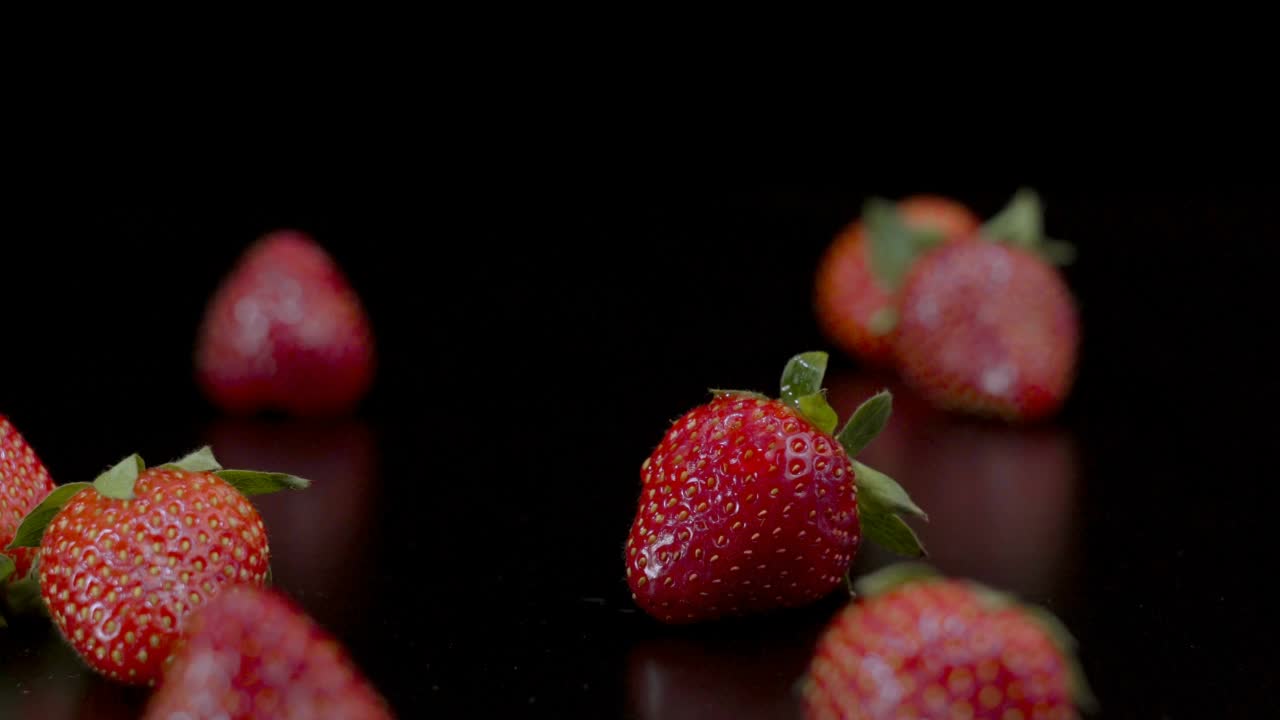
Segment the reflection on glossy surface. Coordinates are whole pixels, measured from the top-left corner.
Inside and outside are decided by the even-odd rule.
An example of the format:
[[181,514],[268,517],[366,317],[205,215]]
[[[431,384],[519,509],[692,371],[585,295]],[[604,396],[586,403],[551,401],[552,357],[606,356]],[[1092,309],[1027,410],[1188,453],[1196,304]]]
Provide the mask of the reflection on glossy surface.
[[[846,375],[829,378],[831,403],[844,418],[867,396],[886,386],[894,392],[894,415],[886,429],[859,458],[894,477],[930,515],[930,522],[914,524],[930,553],[930,561],[948,574],[967,576],[1028,597],[1042,599],[1055,595],[1072,572],[1080,466],[1075,440],[1066,430],[1048,425],[1020,427],[959,417],[932,410],[923,400],[897,382],[880,376]],[[865,558],[856,568],[864,569],[877,558]]]
[[669,634],[643,641],[629,653],[627,674],[628,718],[639,720],[788,720],[801,717],[796,685],[806,672],[810,654],[825,621],[839,602],[824,602],[810,609],[739,621],[688,628],[684,634]]
[[270,543],[273,578],[276,586],[299,599],[319,622],[329,627],[340,627],[349,614],[363,609],[367,594],[351,591],[351,583],[365,565],[369,532],[380,488],[375,437],[369,425],[355,420],[327,423],[225,419],[210,426],[203,435],[224,467],[288,472],[313,481],[307,490],[258,496],[253,499],[265,522]]
[[31,617],[4,632],[10,633],[0,645],[0,718],[78,718],[101,720],[125,720],[137,717],[145,700],[147,689],[125,687],[95,674],[84,665],[48,622]]

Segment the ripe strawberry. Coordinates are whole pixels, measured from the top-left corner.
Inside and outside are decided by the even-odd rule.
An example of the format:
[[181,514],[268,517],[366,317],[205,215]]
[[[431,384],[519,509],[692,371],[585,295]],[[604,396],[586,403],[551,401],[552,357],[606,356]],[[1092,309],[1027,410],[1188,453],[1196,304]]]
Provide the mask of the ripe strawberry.
[[189,613],[215,596],[224,585],[238,582],[263,583],[269,574],[269,547],[263,523],[245,495],[306,486],[307,481],[285,475],[221,469],[207,447],[177,462],[148,470],[134,454],[101,475],[94,483],[75,483],[58,487],[25,518],[10,547],[39,547],[38,577],[43,600],[62,635],[93,670],[127,684],[154,684]]
[[939,242],[967,237],[977,230],[980,220],[964,205],[944,197],[922,195],[904,198],[894,207],[879,199],[868,202],[862,218],[845,228],[830,245],[819,264],[815,279],[814,306],[818,321],[825,335],[842,350],[874,366],[891,366],[893,359],[892,340],[896,323],[902,274],[917,253]]
[[808,720],[867,720],[911,718],[963,717],[978,720],[1065,720],[1078,717],[1077,710],[1090,708],[1095,704],[1073,655],[1074,642],[1063,626],[1044,610],[1022,606],[1008,596],[967,581],[932,576],[927,567],[908,565],[891,567],[858,581],[859,597],[837,616],[819,641],[801,692]]
[[268,234],[250,248],[216,293],[208,307],[199,334],[196,353],[197,378],[210,400],[226,411],[245,414],[272,408],[301,416],[342,414],[351,411],[369,389],[374,373],[374,343],[370,325],[362,305],[339,267],[310,237],[292,230]]
[[[1015,199],[1007,211],[990,222],[985,236],[996,241],[953,244],[922,256],[910,271],[903,291],[901,320],[896,341],[899,368],[905,380],[941,408],[1016,420],[1036,420],[1055,413],[1065,400],[1073,383],[1079,340],[1078,317],[1072,294],[1058,272],[1035,251],[1061,252],[1063,245],[1043,242],[1039,227],[1039,204],[1034,195],[1024,193]],[[1033,227],[1025,232],[1009,234],[1008,217],[1026,217]]]
[[806,353],[792,358],[783,374],[781,401],[751,393],[719,391],[710,403],[695,408],[676,421],[642,468],[642,495],[626,545],[626,577],[640,608],[664,622],[682,623],[804,605],[821,598],[842,583],[864,533],[895,550],[913,556],[923,552],[910,529],[896,513],[923,514],[891,479],[851,458],[882,429],[890,413],[891,397],[883,392],[860,406],[837,438],[832,435],[838,421],[820,388],[827,361],[826,353]]
[[[14,538],[15,533],[24,516],[53,490],[55,486],[43,464],[23,437],[7,418],[0,414],[0,548],[8,545]],[[4,551],[8,557],[0,556],[0,583],[17,581],[26,577],[35,558],[36,551],[27,547]]]
[[244,585],[231,586],[194,615],[158,690],[149,702],[144,720],[214,720],[271,720],[291,718],[369,720],[393,717],[384,700],[362,675],[336,640],[281,594]]

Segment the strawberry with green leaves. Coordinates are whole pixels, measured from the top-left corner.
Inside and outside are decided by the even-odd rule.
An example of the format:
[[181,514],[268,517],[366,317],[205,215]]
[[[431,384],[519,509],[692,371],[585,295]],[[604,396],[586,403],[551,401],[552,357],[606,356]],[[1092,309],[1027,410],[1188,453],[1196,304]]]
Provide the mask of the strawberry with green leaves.
[[240,583],[263,585],[269,575],[269,548],[266,529],[247,495],[306,487],[308,481],[285,474],[222,469],[207,446],[176,462],[148,469],[137,455],[129,456],[91,482],[59,486],[25,517],[8,549],[39,547],[38,575],[42,599],[60,633],[93,670],[127,684],[154,684],[189,614],[214,598],[225,586]]
[[888,567],[854,583],[858,597],[835,618],[820,638],[801,690],[807,720],[899,720],[903,718],[963,717],[978,720],[1069,720],[1096,704],[1074,655],[1075,642],[1063,625],[1045,610],[1020,604],[1014,598],[970,581],[937,576],[927,565],[905,564]]
[[910,267],[902,292],[901,315],[894,342],[899,371],[905,380],[938,407],[978,415],[996,416],[1012,421],[1034,421],[1056,413],[1067,398],[1074,380],[1080,336],[1078,313],[1072,293],[1052,263],[1070,262],[1073,252],[1070,245],[1044,237],[1041,202],[1035,192],[1024,190],[1000,213],[983,226],[978,241],[952,244],[921,255]]
[[902,278],[915,255],[939,244],[968,237],[979,228],[980,220],[969,208],[951,198],[929,195],[918,195],[905,198],[895,204],[875,197],[866,203],[861,218],[839,233],[822,257],[815,277],[814,306],[818,321],[825,335],[845,352],[873,366],[890,367],[894,358],[892,342],[898,318]]
[[[23,517],[52,491],[55,486],[42,462],[19,431],[15,428],[7,417],[0,416],[0,548],[6,548],[13,539]],[[22,598],[30,594],[34,584],[28,577],[37,552],[29,548],[3,549],[0,558],[0,628],[6,624],[5,610],[17,610]]]
[[826,353],[812,352],[792,357],[783,374],[780,400],[749,392],[717,391],[713,400],[692,410],[676,421],[641,469],[642,493],[625,549],[626,577],[638,606],[662,622],[685,623],[807,605],[842,585],[864,535],[908,557],[923,555],[923,548],[900,514],[925,515],[893,480],[853,458],[888,422],[892,397],[882,392],[863,403],[837,435],[837,416],[827,403],[821,385],[827,362]]
[[176,649],[174,659],[147,708],[145,720],[242,720],[283,720],[294,718],[349,720],[388,720],[393,716],[385,701],[356,667],[337,641],[286,597],[274,591],[241,585],[227,589],[190,617],[187,631]]

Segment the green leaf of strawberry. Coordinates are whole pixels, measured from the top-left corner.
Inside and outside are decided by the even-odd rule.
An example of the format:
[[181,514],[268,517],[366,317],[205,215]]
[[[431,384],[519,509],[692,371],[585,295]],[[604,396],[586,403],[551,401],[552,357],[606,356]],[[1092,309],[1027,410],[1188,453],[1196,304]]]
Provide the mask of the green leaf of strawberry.
[[59,486],[53,491],[38,505],[26,515],[16,532],[14,539],[6,548],[10,550],[23,547],[38,547],[48,524],[61,508],[74,496],[81,491],[92,486],[90,483],[80,482]]
[[114,499],[129,500],[134,498],[133,488],[140,472],[147,469],[143,460],[137,453],[127,457],[97,477],[93,484],[95,488],[100,494]]
[[826,399],[822,386],[829,357],[825,352],[816,351],[795,355],[785,366],[781,381],[781,397],[784,402],[800,411],[803,416],[826,433],[833,432],[838,421],[837,415]]
[[0,587],[4,584],[16,569],[15,563],[6,555],[0,554]]
[[209,446],[204,446],[178,460],[161,466],[163,468],[175,468],[193,472],[207,471],[212,472],[219,471],[223,469],[214,456]]
[[295,490],[308,488],[310,484],[308,480],[287,474],[267,472],[239,470],[223,470],[213,473],[226,481],[243,494],[249,496],[272,493],[283,490]]
[[816,351],[799,354],[791,358],[785,366],[781,379],[781,400],[794,407],[800,397],[814,394],[821,391],[829,357],[826,352]]
[[1037,253],[1046,261],[1056,265],[1067,265],[1074,261],[1076,254],[1074,246],[1064,241],[1050,239],[1045,234],[1043,226],[1043,203],[1038,193],[1028,188],[1020,188],[1014,195],[1008,204],[988,220],[981,228],[980,235],[991,241],[1007,243]]
[[859,405],[837,437],[851,458],[855,456],[881,432],[887,423],[892,411],[892,394],[885,390],[868,399]]
[[870,265],[877,280],[888,290],[895,290],[900,286],[905,275],[918,255],[941,242],[944,238],[943,233],[931,228],[913,228],[906,223],[893,203],[883,198],[871,198],[864,204],[863,217],[867,234]]
[[927,516],[910,498],[903,488],[888,476],[854,459],[853,465],[857,474],[859,491],[857,500],[864,533],[871,539],[897,554],[909,557],[924,557],[927,553],[915,532],[906,524],[901,515],[905,513],[927,520]]

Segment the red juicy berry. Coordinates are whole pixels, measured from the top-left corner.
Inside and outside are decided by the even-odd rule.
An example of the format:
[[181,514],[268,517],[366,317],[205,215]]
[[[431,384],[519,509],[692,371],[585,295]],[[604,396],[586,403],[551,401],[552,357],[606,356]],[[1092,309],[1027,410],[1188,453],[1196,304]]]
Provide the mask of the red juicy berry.
[[903,293],[901,318],[895,348],[903,378],[939,407],[1015,420],[1035,420],[1055,413],[1065,400],[1073,381],[1079,340],[1078,317],[1073,297],[1058,272],[1035,254],[1013,246],[988,242],[955,243],[926,254],[911,268]]
[[1044,614],[1033,614],[1007,598],[965,581],[933,578],[912,581],[878,594],[872,593],[847,606],[834,620],[819,641],[803,690],[804,711],[808,720],[878,720],[882,719],[962,717],[978,720],[1064,720],[1077,717],[1077,706],[1092,702],[1068,650]]
[[796,410],[779,401],[726,394],[689,412],[675,423],[643,467],[641,505],[627,542],[627,580],[641,608],[667,622],[684,622],[811,603],[840,585],[860,540],[853,466],[836,439],[816,428]]
[[211,300],[199,333],[196,356],[198,380],[209,398],[222,409],[241,414],[272,408],[299,415],[339,414],[351,411],[369,389],[374,371],[374,341],[366,313],[347,279],[327,253],[309,237],[299,232],[281,231],[267,235],[251,247]]
[[36,549],[30,548],[3,549],[14,539],[16,531],[26,514],[43,500],[55,487],[45,467],[19,432],[6,417],[0,415],[0,551],[12,559],[16,567],[8,581],[13,582],[26,577],[36,556]]
[[[900,294],[876,276],[870,263],[866,225],[860,219],[842,230],[829,247],[820,262],[815,279],[814,305],[817,317],[824,334],[843,351],[872,365],[888,367],[893,363],[893,327],[879,327],[897,314]],[[927,195],[907,197],[896,204],[905,224],[916,229],[932,229],[940,232],[946,241],[966,237],[978,229],[978,217],[965,206],[949,198]],[[877,316],[888,311],[884,320]]]
[[281,594],[245,586],[230,587],[190,619],[188,630],[161,685],[149,703],[146,720],[215,720],[282,720],[286,718],[372,720],[392,717],[386,703],[354,666],[338,642]]
[[792,357],[782,374],[780,401],[741,391],[717,391],[715,399],[688,412],[675,422],[641,469],[642,491],[625,550],[625,574],[637,604],[653,617],[668,623],[685,623],[809,604],[841,585],[864,534],[893,551],[908,556],[923,555],[923,548],[901,514],[926,515],[891,478],[853,459],[883,428],[891,413],[891,395],[883,391],[864,401],[835,436],[838,419],[821,386],[828,358],[825,352],[809,352]]
[[244,582],[262,584],[268,571],[269,549],[266,532],[256,509],[241,493],[214,473],[152,468],[138,474],[132,500],[113,499],[88,486],[75,494],[50,521],[41,541],[39,572],[42,596],[58,629],[83,660],[96,671],[127,684],[150,684],[156,682],[188,615],[215,597],[225,585]]

